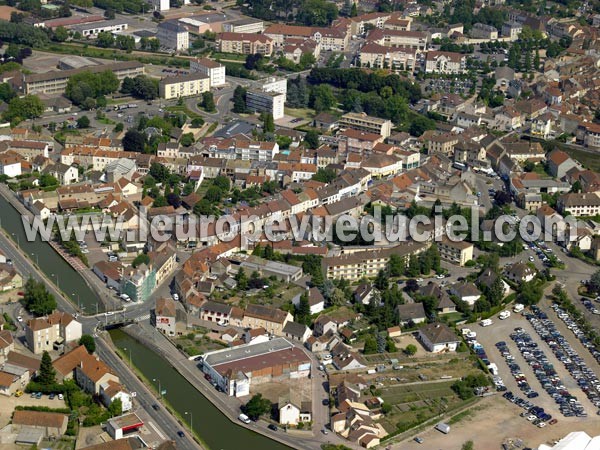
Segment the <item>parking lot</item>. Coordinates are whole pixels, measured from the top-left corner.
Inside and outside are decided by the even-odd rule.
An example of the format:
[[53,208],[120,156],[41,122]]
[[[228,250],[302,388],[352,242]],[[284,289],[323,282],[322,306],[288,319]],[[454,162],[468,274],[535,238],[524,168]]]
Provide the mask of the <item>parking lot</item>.
[[[488,327],[471,326],[471,329],[477,333],[477,340],[486,350],[490,361],[497,364],[499,375],[503,380],[507,390],[520,397],[526,398],[526,394],[521,390],[506,361],[496,347],[497,342],[504,341],[510,355],[514,358],[513,362],[518,365],[520,371],[533,391],[539,394],[539,396],[529,399],[531,403],[542,408],[549,414],[560,422],[580,422],[590,420],[597,420],[596,412],[597,408],[591,403],[573,377],[565,367],[563,363],[558,360],[550,347],[541,338],[524,316],[513,313],[509,319],[499,320],[497,316],[493,318],[494,324]],[[563,388],[580,401],[585,411],[589,412],[589,417],[565,417],[560,413],[559,405],[544,388],[534,373],[534,369],[527,361],[520,350],[518,344],[526,334],[537,347],[536,347],[553,367]],[[509,337],[518,327],[523,331],[516,336],[517,342]],[[574,336],[564,335],[567,340],[572,341]],[[525,353],[534,353],[527,350],[521,346]],[[526,355],[530,360],[532,356]]]

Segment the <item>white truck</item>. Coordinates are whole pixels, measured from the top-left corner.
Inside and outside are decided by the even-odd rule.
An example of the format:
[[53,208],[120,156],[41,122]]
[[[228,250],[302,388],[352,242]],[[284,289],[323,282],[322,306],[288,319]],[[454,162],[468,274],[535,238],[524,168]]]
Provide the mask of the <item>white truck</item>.
[[448,424],[444,423],[438,423],[435,427],[435,429],[445,434],[448,434],[450,431],[450,427]]
[[490,319],[485,319],[480,322],[480,325],[483,327],[491,326],[493,323],[494,322]]
[[499,318],[500,320],[504,320],[510,317],[511,314],[510,311],[506,310],[504,311],[503,311],[499,314]]
[[514,305],[513,310],[514,313],[519,313],[523,311],[524,309],[524,305],[519,303],[518,303]]

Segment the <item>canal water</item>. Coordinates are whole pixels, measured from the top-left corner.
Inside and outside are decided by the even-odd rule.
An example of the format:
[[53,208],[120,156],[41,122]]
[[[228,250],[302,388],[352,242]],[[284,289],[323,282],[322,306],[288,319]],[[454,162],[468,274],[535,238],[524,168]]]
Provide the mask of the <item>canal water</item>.
[[194,430],[210,450],[289,450],[289,447],[234,424],[181,375],[166,362],[163,358],[119,329],[110,330],[111,337],[116,347],[131,349],[132,363],[148,380],[157,379],[161,380],[161,388],[166,392],[165,397],[174,409],[189,423],[189,413],[192,413]]
[[[4,197],[0,195],[0,225],[29,257],[65,294],[75,305],[79,304],[83,307],[86,314],[95,314],[97,302],[99,310],[103,310],[103,306],[95,293],[84,280],[47,242],[43,242],[38,234],[35,241],[29,242],[26,236],[21,215]],[[26,280],[29,274],[22,274]]]

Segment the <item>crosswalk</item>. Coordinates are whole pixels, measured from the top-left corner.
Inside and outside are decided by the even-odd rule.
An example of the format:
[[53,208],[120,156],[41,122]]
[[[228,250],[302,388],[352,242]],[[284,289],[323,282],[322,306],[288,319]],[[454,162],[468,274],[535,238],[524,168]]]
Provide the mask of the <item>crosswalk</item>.
[[150,313],[148,313],[141,316],[135,318],[138,322],[145,321],[150,319]]

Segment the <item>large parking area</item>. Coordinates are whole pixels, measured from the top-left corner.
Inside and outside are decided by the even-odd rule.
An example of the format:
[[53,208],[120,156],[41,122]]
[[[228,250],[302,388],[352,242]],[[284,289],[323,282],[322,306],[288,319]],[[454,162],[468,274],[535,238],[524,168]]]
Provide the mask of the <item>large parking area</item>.
[[[545,318],[546,311],[538,310],[539,315],[528,313],[529,321],[525,315],[513,314],[506,320],[494,319],[494,324],[488,327],[470,326],[477,334],[477,341],[486,349],[488,358],[497,365],[499,374],[504,382],[507,390],[541,408],[548,414],[560,422],[598,421],[600,417],[596,415],[597,408],[589,399],[582,389],[585,385],[576,381],[575,377],[581,379],[581,370],[572,365],[573,361],[577,361],[578,350],[572,346],[570,354],[563,349],[563,345],[577,339],[572,333],[568,334],[558,328],[552,330],[553,335],[545,340],[539,335],[549,328],[550,322],[557,325],[560,321],[556,315]],[[581,411],[587,413],[589,417],[582,417]],[[533,392],[539,395],[526,398]],[[504,343],[497,347],[498,342]]]

